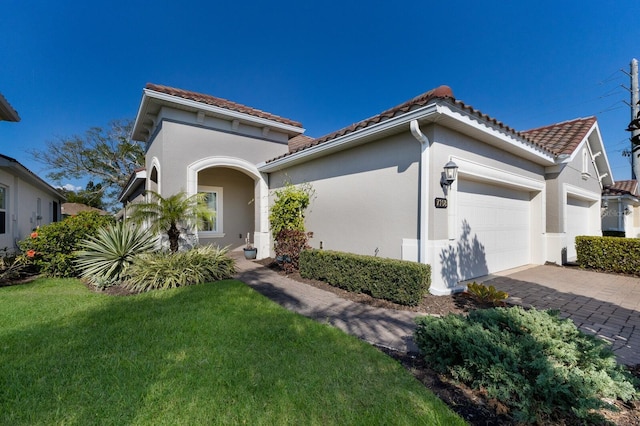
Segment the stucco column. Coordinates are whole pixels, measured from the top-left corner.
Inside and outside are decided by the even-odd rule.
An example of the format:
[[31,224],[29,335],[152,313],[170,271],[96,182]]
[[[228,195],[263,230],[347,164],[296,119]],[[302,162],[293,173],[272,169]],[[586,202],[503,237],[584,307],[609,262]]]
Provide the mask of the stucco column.
[[269,202],[268,175],[264,173],[260,173],[260,178],[256,178],[254,190],[255,204],[255,220],[254,245],[257,249],[257,258],[262,259],[270,256],[271,237],[269,226]]

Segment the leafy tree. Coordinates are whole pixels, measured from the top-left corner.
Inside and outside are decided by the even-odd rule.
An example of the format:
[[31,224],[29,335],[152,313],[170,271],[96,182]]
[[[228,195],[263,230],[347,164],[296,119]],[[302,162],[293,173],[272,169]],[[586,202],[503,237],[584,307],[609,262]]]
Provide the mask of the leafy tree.
[[151,197],[148,202],[135,203],[131,205],[132,209],[131,219],[138,223],[150,223],[152,231],[156,233],[164,233],[168,235],[171,253],[177,252],[179,245],[180,228],[198,228],[203,222],[213,220],[213,213],[208,207],[205,200],[206,194],[200,193],[189,196],[183,191],[165,198],[155,191],[145,191]]
[[61,137],[54,141],[47,141],[45,150],[34,150],[28,151],[33,159],[45,165],[50,171],[46,176],[55,182],[59,182],[63,179],[71,178],[82,179],[91,178],[93,182],[97,182],[93,189],[103,193],[109,200],[110,204],[115,203],[115,198],[124,187],[133,171],[144,164],[144,147],[142,143],[129,140],[133,124],[132,120],[115,120],[110,122],[108,128],[93,127],[86,131],[84,135],[75,135],[68,137]]
[[84,190],[75,191],[63,188],[58,189],[64,195],[68,202],[73,203],[78,203],[100,209],[104,209],[104,203],[102,199],[103,195],[103,189],[102,184],[98,183],[96,186],[91,180]]

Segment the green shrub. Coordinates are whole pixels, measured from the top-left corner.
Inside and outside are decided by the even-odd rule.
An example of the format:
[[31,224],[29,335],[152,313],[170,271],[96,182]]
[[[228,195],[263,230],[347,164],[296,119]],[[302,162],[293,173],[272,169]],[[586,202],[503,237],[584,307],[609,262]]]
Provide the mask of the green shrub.
[[36,268],[37,272],[53,277],[72,277],[78,275],[74,262],[76,257],[75,253],[78,249],[81,241],[95,234],[97,230],[109,224],[115,223],[111,216],[104,216],[94,212],[82,212],[75,216],[68,217],[59,222],[54,222],[37,228],[30,237],[19,242],[19,247],[28,258],[30,265]]
[[313,189],[310,184],[305,184],[297,186],[287,182],[284,187],[275,191],[275,199],[270,211],[269,218],[272,235],[276,241],[281,231],[286,230],[290,230],[305,231],[304,220],[305,211],[308,207],[310,203],[314,193]]
[[418,304],[429,289],[430,281],[430,266],[414,262],[337,252],[333,251],[313,250],[304,250],[300,256],[300,274],[305,278],[320,280],[352,292],[359,292],[400,304],[413,306]]
[[469,294],[477,300],[481,302],[496,305],[503,305],[505,300],[508,298],[508,293],[498,290],[492,285],[487,286],[476,282],[471,283],[467,284],[467,293]]
[[576,239],[577,261],[581,267],[594,269],[611,272],[640,275],[640,239],[623,238],[613,237],[598,237],[578,236]]
[[203,246],[186,251],[171,253],[161,252],[137,255],[126,272],[127,278],[123,285],[134,291],[142,292],[157,289],[167,289],[231,278],[235,271],[235,261],[229,257],[227,249],[210,246]]
[[97,235],[81,241],[79,245],[82,250],[76,253],[77,258],[74,263],[81,272],[81,276],[97,287],[107,287],[120,281],[127,268],[133,261],[134,256],[143,253],[153,251],[155,243],[155,238],[153,234],[138,226],[125,222],[121,222],[97,230]]
[[310,248],[308,244],[308,239],[312,237],[312,233],[307,233],[297,230],[281,230],[276,240],[275,250],[276,258],[281,264],[286,273],[291,273],[299,269],[299,263],[300,253],[304,250]]
[[588,419],[591,410],[608,406],[602,398],[618,398],[629,400],[637,396],[631,376],[622,367],[617,365],[613,354],[605,342],[580,332],[570,320],[559,319],[557,312],[532,310],[526,310],[520,307],[481,309],[471,312],[467,317],[451,314],[443,318],[429,317],[418,318],[415,339],[426,361],[438,371],[448,372],[456,379],[478,389],[484,389],[491,398],[496,398],[512,410],[517,421],[533,422],[556,417],[576,416],[581,419]]

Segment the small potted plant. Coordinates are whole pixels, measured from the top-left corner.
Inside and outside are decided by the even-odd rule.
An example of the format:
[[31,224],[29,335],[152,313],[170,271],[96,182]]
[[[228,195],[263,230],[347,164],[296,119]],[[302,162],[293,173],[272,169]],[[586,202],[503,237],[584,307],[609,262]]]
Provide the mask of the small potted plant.
[[255,247],[251,244],[249,236],[249,232],[245,240],[246,246],[243,250],[244,250],[244,253],[245,259],[251,260],[256,259],[257,255],[257,248]]

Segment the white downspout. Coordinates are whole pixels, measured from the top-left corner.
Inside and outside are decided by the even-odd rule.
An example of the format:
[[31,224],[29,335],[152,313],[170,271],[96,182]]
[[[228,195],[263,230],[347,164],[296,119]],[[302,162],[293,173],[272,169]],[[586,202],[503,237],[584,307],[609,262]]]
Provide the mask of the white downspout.
[[421,131],[417,120],[410,121],[410,129],[413,136],[421,145],[421,153],[419,166],[420,172],[419,184],[420,190],[419,222],[420,230],[420,237],[418,258],[420,263],[427,264],[427,246],[429,218],[429,210],[427,200],[428,188],[429,150],[430,140]]

